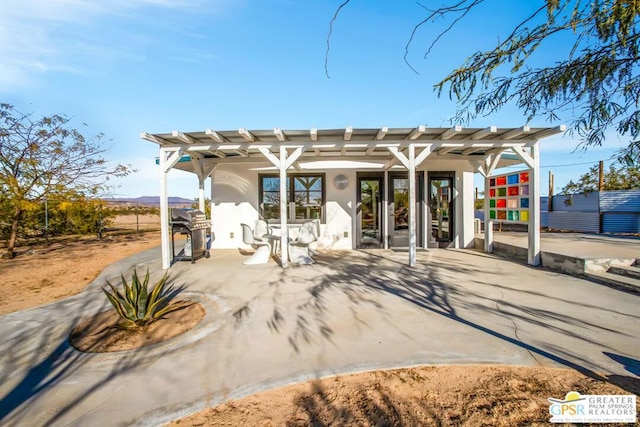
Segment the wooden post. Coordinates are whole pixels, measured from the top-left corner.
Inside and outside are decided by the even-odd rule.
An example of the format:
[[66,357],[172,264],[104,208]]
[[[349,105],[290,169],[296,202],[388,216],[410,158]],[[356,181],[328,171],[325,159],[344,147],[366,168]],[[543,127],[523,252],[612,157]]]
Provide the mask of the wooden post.
[[548,212],[552,212],[553,210],[554,180],[554,176],[552,172],[553,171],[549,171],[549,180],[548,201]]
[[599,182],[598,189],[599,191],[603,191],[604,189],[604,161],[600,160],[602,161],[599,161]]
[[[602,161],[599,161],[599,179],[598,190],[599,192],[604,191],[604,161],[600,160]],[[599,225],[599,234],[603,233],[603,214],[600,210],[600,206],[598,202]]]

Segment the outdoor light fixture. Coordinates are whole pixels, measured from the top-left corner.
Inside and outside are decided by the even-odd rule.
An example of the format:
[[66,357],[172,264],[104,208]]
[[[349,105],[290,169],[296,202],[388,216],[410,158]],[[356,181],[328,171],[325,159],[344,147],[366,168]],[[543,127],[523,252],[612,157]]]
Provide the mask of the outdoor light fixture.
[[349,182],[349,178],[345,175],[341,174],[336,176],[335,177],[333,181],[335,188],[339,190],[342,190],[348,187]]

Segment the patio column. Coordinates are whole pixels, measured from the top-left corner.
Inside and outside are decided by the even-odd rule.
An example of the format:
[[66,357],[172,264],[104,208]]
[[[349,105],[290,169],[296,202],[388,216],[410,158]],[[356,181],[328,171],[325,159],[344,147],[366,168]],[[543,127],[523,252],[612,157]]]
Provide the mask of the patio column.
[[533,166],[530,170],[530,199],[531,204],[528,228],[528,264],[535,266],[540,265],[540,185],[539,181],[540,177],[539,168],[540,170],[539,145],[537,140],[531,147],[531,156],[533,159]]
[[409,264],[412,268],[416,263],[416,214],[415,210],[416,200],[416,182],[415,171],[416,167],[415,150],[415,146],[411,143],[408,148],[409,178]]
[[530,153],[528,153],[521,147],[513,147],[513,150],[529,168],[529,197],[530,205],[529,209],[528,236],[528,264],[535,266],[540,265],[540,195],[539,172],[540,165],[539,152],[539,141],[534,141],[530,147]]
[[[432,144],[408,144],[408,157],[396,147],[388,147],[389,151],[408,169],[409,187],[409,264],[413,268],[416,264],[416,247],[417,243],[416,210],[416,167],[420,165],[432,151]],[[415,152],[416,146],[424,147],[417,157]]]
[[485,178],[484,187],[485,196],[484,203],[485,225],[485,230],[484,249],[486,253],[493,253],[494,248],[493,225],[495,221],[490,218],[489,197],[490,179],[493,172],[497,166],[500,160],[503,148],[496,148],[488,150],[492,152],[485,158],[484,164],[480,169]]
[[303,153],[304,147],[297,147],[291,155],[288,155],[287,146],[281,145],[279,148],[279,158],[274,155],[270,150],[264,147],[257,148],[273,165],[279,169],[280,181],[280,215],[281,237],[280,241],[281,253],[281,266],[288,269],[288,224],[287,219],[288,215],[287,192],[286,186],[287,178],[287,169],[293,165]]
[[286,165],[287,151],[285,147],[281,145],[280,150],[279,166],[280,182],[280,203],[281,237],[280,245],[281,249],[281,266],[284,268],[288,268],[288,226],[287,221],[288,217],[287,188],[286,184],[287,178],[287,170]]
[[214,175],[212,172],[210,175],[210,210],[211,240],[210,244],[212,247],[213,243],[213,225],[214,199],[215,192],[214,191]]
[[161,147],[159,159],[160,173],[160,208],[161,238],[162,268],[167,270],[171,265],[171,252],[169,230],[169,218],[168,195],[167,180],[169,171],[180,159],[182,155],[182,150],[178,147]]
[[191,155],[191,161],[199,181],[198,208],[200,211],[205,212],[205,204],[204,185],[206,180],[213,172],[217,166],[217,164],[210,165],[204,164],[203,158],[196,156]]

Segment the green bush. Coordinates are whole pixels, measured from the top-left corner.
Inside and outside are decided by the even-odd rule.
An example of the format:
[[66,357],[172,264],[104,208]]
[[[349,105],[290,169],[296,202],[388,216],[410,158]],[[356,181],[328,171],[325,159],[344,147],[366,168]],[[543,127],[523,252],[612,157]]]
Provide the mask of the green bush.
[[129,286],[123,274],[121,275],[122,285],[122,293],[107,280],[107,284],[112,291],[102,287],[102,289],[108,299],[124,322],[124,328],[134,328],[146,326],[152,323],[171,310],[171,307],[166,303],[171,294],[172,287],[165,289],[168,277],[168,273],[164,275],[162,279],[154,285],[150,293],[148,292],[149,274],[148,268],[143,281],[140,281],[136,271],[133,272],[131,284]]

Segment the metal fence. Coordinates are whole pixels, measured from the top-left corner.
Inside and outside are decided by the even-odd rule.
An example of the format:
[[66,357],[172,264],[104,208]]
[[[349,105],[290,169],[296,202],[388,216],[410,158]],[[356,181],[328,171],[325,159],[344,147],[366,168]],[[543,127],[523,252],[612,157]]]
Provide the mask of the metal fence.
[[[549,197],[541,197],[541,226],[553,229],[582,232],[601,233],[640,233],[640,190],[621,190],[617,191],[606,191],[583,194],[552,196],[552,209],[549,209]],[[484,220],[484,211],[476,211],[475,217]]]

